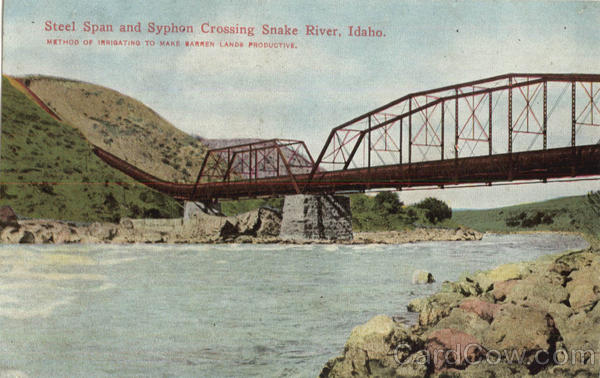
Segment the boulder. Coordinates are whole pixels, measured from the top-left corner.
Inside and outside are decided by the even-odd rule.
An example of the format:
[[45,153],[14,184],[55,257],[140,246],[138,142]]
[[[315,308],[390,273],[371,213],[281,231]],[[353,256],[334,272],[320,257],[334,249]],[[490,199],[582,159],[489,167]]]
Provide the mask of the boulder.
[[435,325],[440,319],[448,315],[453,308],[457,307],[464,297],[462,295],[455,293],[445,293],[441,292],[433,295],[427,298],[427,299],[424,303],[420,303],[419,314],[419,325],[423,326],[423,327]]
[[239,235],[239,231],[236,225],[231,222],[227,219],[222,225],[219,232],[219,236],[224,240],[232,240]]
[[536,353],[548,353],[555,347],[555,343],[560,335],[555,327],[554,319],[545,311],[535,308],[516,305],[508,303],[503,305],[497,313],[490,327],[483,340],[483,344],[488,350],[492,349],[502,351],[506,350],[523,357],[523,362],[531,369],[535,368],[535,357]]
[[36,242],[35,237],[35,236],[32,232],[28,231],[24,231],[19,241],[20,244],[32,244]]
[[569,351],[569,357],[573,353],[577,353],[574,363],[581,368],[594,372],[595,376],[598,376],[600,368],[600,329],[600,302],[596,302],[595,306],[588,312],[582,311],[572,316],[563,324],[561,324],[559,329],[567,351]]
[[259,211],[260,226],[256,232],[256,236],[261,237],[271,237],[278,236],[280,232],[282,218],[281,214],[271,209],[261,208]]
[[259,209],[237,215],[233,221],[237,227],[237,231],[239,235],[248,235],[255,236],[259,227],[261,222],[259,214]]
[[132,220],[129,218],[121,218],[119,224],[120,227],[124,229],[131,230],[135,229],[134,228],[134,225]]
[[504,301],[506,297],[512,290],[512,288],[520,281],[515,279],[510,279],[512,280],[500,281],[495,283],[492,291],[493,298],[497,301]]
[[10,206],[5,205],[0,207],[0,230],[6,227],[20,228],[16,214]]
[[93,236],[103,241],[112,241],[118,232],[116,225],[112,224],[95,222],[88,227],[88,231],[89,235]]
[[482,319],[491,322],[494,318],[500,309],[501,305],[488,302],[482,300],[477,298],[467,298],[460,303],[459,308],[468,312],[471,312],[477,315]]
[[476,364],[469,365],[465,370],[460,372],[460,377],[465,378],[485,378],[508,377],[525,377],[529,376],[529,371],[525,366],[517,363],[510,363],[502,361],[498,361],[495,354],[492,354],[488,361],[486,360]]
[[506,294],[505,299],[506,302],[536,301],[540,302],[559,303],[566,301],[569,296],[568,291],[562,286],[564,282],[564,277],[555,272],[545,271],[537,274],[533,274],[521,280],[514,280],[515,284],[511,288]]
[[435,282],[435,280],[432,274],[431,273],[424,270],[417,270],[413,272],[412,279],[412,283],[415,284],[427,284]]
[[460,294],[464,296],[475,296],[481,294],[482,291],[477,282],[470,281],[464,278],[456,282],[451,282],[445,281],[447,282],[442,283],[441,291],[446,292],[454,292]]
[[0,230],[0,240],[5,243],[11,244],[15,244],[19,243],[19,241],[23,236],[23,234],[24,230],[19,228],[9,226]]
[[426,348],[432,364],[435,373],[449,368],[456,369],[465,369],[471,362],[480,361],[485,355],[485,350],[476,338],[464,332],[455,329],[447,328],[433,332],[427,337],[426,344]]
[[478,283],[483,292],[485,292],[491,289],[493,284],[497,282],[515,279],[520,279],[530,273],[529,267],[530,263],[512,263],[499,266],[493,270],[478,273],[472,277],[472,280]]
[[437,324],[424,333],[427,338],[432,332],[448,328],[459,330],[473,336],[478,340],[482,340],[489,328],[489,323],[473,312],[466,311],[460,308],[453,308],[449,315],[439,320]]
[[281,221],[281,215],[274,210],[266,208],[262,208],[242,214],[235,217],[236,226],[239,234],[258,237],[278,236],[280,231]]
[[594,262],[570,273],[568,277],[569,281],[566,286],[566,290],[568,291],[570,306],[577,311],[593,304],[600,299],[600,263]]
[[343,356],[337,357],[329,361],[320,374],[321,377],[340,377],[373,375],[378,376],[397,376],[396,369],[402,368],[408,376],[422,376],[426,369],[422,361],[411,360],[411,354],[417,350],[418,339],[410,334],[406,328],[384,315],[378,315],[367,322],[354,328],[351,333],[346,343]]

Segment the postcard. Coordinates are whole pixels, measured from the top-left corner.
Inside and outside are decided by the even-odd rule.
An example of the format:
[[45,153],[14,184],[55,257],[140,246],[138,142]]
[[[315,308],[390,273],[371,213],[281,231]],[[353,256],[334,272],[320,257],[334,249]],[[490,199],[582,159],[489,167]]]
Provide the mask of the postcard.
[[600,372],[600,185],[600,50],[597,45],[600,3],[595,1],[269,1],[26,1],[4,0],[2,22],[2,81],[0,146],[0,376],[29,377],[82,376],[324,376],[598,376]]

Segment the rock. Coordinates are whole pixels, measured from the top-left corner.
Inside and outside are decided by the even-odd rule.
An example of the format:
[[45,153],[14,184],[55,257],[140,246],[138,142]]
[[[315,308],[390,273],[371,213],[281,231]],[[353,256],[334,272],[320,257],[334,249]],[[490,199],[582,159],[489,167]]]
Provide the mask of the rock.
[[128,218],[121,218],[119,224],[120,227],[124,229],[131,230],[135,229],[134,228],[134,225],[132,220]]
[[473,336],[478,340],[482,340],[489,328],[489,323],[473,312],[466,311],[460,308],[453,308],[449,315],[439,320],[439,321],[436,325],[425,332],[424,336],[428,337],[433,332],[439,330],[448,328],[460,330]]
[[482,319],[491,322],[494,318],[500,309],[501,305],[487,302],[476,298],[470,298],[463,300],[459,306],[459,308],[477,315]]
[[464,296],[474,296],[478,295],[482,293],[482,291],[477,282],[469,281],[462,279],[457,282],[451,282],[445,281],[447,282],[442,283],[441,291],[446,292],[454,292],[460,294]]
[[426,344],[426,348],[435,372],[439,372],[447,368],[462,369],[466,368],[472,362],[478,361],[485,355],[485,351],[477,339],[466,333],[453,329],[446,328],[434,332],[427,337]]
[[525,377],[529,376],[529,372],[526,367],[517,363],[510,363],[503,361],[497,361],[495,353],[489,356],[489,362],[485,360],[479,363],[469,365],[465,370],[460,372],[460,377],[467,378],[486,378],[509,377]]
[[31,244],[35,243],[35,237],[33,233],[29,231],[24,231],[19,241],[20,244]]
[[407,306],[407,310],[410,312],[421,312],[425,307],[425,306],[428,302],[428,298],[426,297],[420,297],[412,300],[411,300]]
[[427,376],[427,357],[426,352],[423,350],[408,356],[404,361],[399,361],[400,367],[396,368],[394,376],[396,377],[418,378]]
[[566,290],[568,291],[570,307],[577,311],[593,304],[600,299],[600,263],[595,263],[583,267],[570,273],[568,277],[569,281],[566,286]]
[[418,340],[409,334],[405,327],[396,323],[386,315],[380,315],[373,318],[366,323],[358,326],[353,329],[346,343],[343,356],[337,357],[329,361],[320,374],[321,377],[340,377],[373,375],[378,376],[395,376],[397,368],[403,369],[408,373],[412,371],[412,376],[417,376],[427,370],[416,361],[410,359],[411,355],[418,347]]
[[511,291],[512,289],[520,280],[512,279],[510,280],[502,281],[494,283],[494,286],[492,292],[493,298],[497,301],[504,301],[506,297]]
[[223,240],[231,240],[236,238],[239,234],[238,228],[232,223],[228,220],[226,220],[222,225],[220,230],[219,235]]
[[19,243],[19,241],[23,236],[23,234],[24,230],[19,228],[12,227],[8,226],[10,227],[6,227],[0,231],[0,236],[2,241],[9,244],[15,244]]
[[442,318],[448,315],[454,307],[457,307],[464,297],[462,295],[455,293],[437,293],[427,298],[426,302],[422,304],[419,313],[419,325],[425,327],[434,325]]
[[256,236],[261,237],[272,237],[279,236],[281,227],[282,216],[277,212],[273,210],[265,208],[260,208],[259,213],[260,225],[256,233]]
[[238,235],[243,235],[256,236],[258,229],[260,226],[261,222],[259,214],[259,209],[252,211],[248,212],[235,216],[235,223]]
[[385,315],[378,315],[371,319],[367,323],[355,327],[352,331],[346,343],[346,349],[352,349],[356,348],[369,350],[370,358],[383,358],[389,352],[388,347],[384,341],[397,326],[397,324],[389,317]]
[[495,282],[504,281],[515,279],[520,279],[530,273],[529,267],[530,263],[513,263],[499,266],[492,270],[485,272],[481,272],[472,277],[473,281],[477,282],[481,288],[483,292],[490,290]]
[[5,205],[0,207],[0,230],[6,227],[20,228],[16,214],[10,206]]
[[237,230],[240,235],[246,235],[256,237],[261,237],[278,236],[280,231],[281,219],[281,215],[272,209],[261,208],[256,210],[241,214],[235,217]]
[[505,302],[516,302],[531,301],[555,303],[560,303],[566,301],[569,296],[568,290],[563,287],[564,277],[554,272],[546,271],[531,275],[521,280],[516,280],[510,291],[505,295]]
[[429,272],[422,270],[417,270],[413,272],[412,279],[412,284],[427,284],[435,282],[433,275]]
[[559,336],[558,330],[555,327],[553,318],[546,312],[536,308],[527,307],[511,304],[504,304],[497,313],[483,341],[483,345],[489,350],[492,349],[501,351],[507,350],[524,358],[524,362],[530,369],[535,368],[535,357],[536,353],[548,353],[555,347],[555,343]]
[[91,224],[88,228],[88,234],[103,241],[112,241],[118,233],[117,227],[113,224],[96,222]]
[[597,377],[600,369],[600,331],[600,302],[596,302],[595,306],[588,312],[582,311],[572,316],[563,324],[561,324],[559,330],[564,341],[565,346],[570,355],[573,353],[577,353],[575,361],[580,368],[593,371]]

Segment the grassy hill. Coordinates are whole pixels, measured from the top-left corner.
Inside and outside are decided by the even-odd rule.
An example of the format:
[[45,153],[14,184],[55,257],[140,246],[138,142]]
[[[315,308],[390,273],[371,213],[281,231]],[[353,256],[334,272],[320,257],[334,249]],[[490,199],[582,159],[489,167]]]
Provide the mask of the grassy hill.
[[120,172],[111,168],[94,155],[82,132],[68,124],[57,121],[24,94],[13,87],[7,79],[2,77],[2,119],[0,161],[0,205],[10,205],[21,216],[41,218],[63,219],[77,221],[114,221],[124,216],[133,217],[147,216],[158,217],[180,217],[181,209],[177,202],[136,182]]
[[199,170],[206,149],[200,141],[176,128],[144,104],[132,98],[113,90],[98,85],[72,80],[43,76],[28,76],[21,79],[37,96],[65,122],[78,129],[85,138],[92,143],[136,166],[164,180],[179,182],[193,182]]
[[526,204],[488,210],[478,210],[454,211],[453,220],[458,223],[482,231],[490,231],[505,232],[529,230],[534,231],[540,230],[559,231],[574,231],[587,233],[593,235],[600,235],[600,214],[596,213],[587,196],[575,196],[555,199],[542,202]]

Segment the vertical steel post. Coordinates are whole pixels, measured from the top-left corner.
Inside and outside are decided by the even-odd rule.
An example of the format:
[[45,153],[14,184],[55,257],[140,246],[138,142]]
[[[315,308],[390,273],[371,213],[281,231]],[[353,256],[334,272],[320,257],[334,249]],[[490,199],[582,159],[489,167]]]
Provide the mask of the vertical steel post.
[[441,147],[440,145],[441,151],[441,160],[444,160],[444,139],[445,119],[445,102],[443,101],[442,100],[441,107]]
[[408,125],[409,131],[409,136],[408,145],[409,149],[408,154],[408,163],[411,164],[412,160],[412,98],[413,97],[409,98],[409,127]]
[[400,122],[399,129],[400,127],[399,134],[400,137],[399,142],[399,164],[402,164],[402,156],[403,130],[402,131],[403,125],[403,118],[400,118]]
[[250,144],[249,149],[249,168],[248,166],[249,179],[251,182],[252,178],[252,147]]
[[543,86],[543,150],[547,150],[547,81],[544,81]]
[[458,88],[454,91],[456,92],[455,107],[455,142],[454,146],[455,154],[455,160],[459,159],[458,158],[458,149],[459,137],[458,133],[459,127],[459,107]]
[[255,150],[255,168],[255,173],[254,175],[256,181],[258,178],[258,152],[259,151]]
[[368,120],[368,163],[368,167],[370,171],[371,165],[371,122],[371,115],[369,115]]
[[492,130],[493,122],[492,124],[493,114],[493,99],[492,92],[489,92],[488,97],[489,95],[488,101],[489,99],[489,114],[488,131],[488,135],[489,155],[491,156],[493,151],[492,144],[492,136],[493,128]]
[[512,141],[513,134],[512,113],[512,77],[509,78],[508,100],[508,153],[512,153],[512,145],[513,139]]
[[571,81],[572,91],[572,95],[571,128],[571,147],[575,147],[576,145],[576,85],[575,81]]
[[[230,148],[228,148],[227,151],[227,158],[228,166],[232,166],[232,164],[230,154]],[[230,176],[228,176],[227,179],[228,183],[230,180]]]

